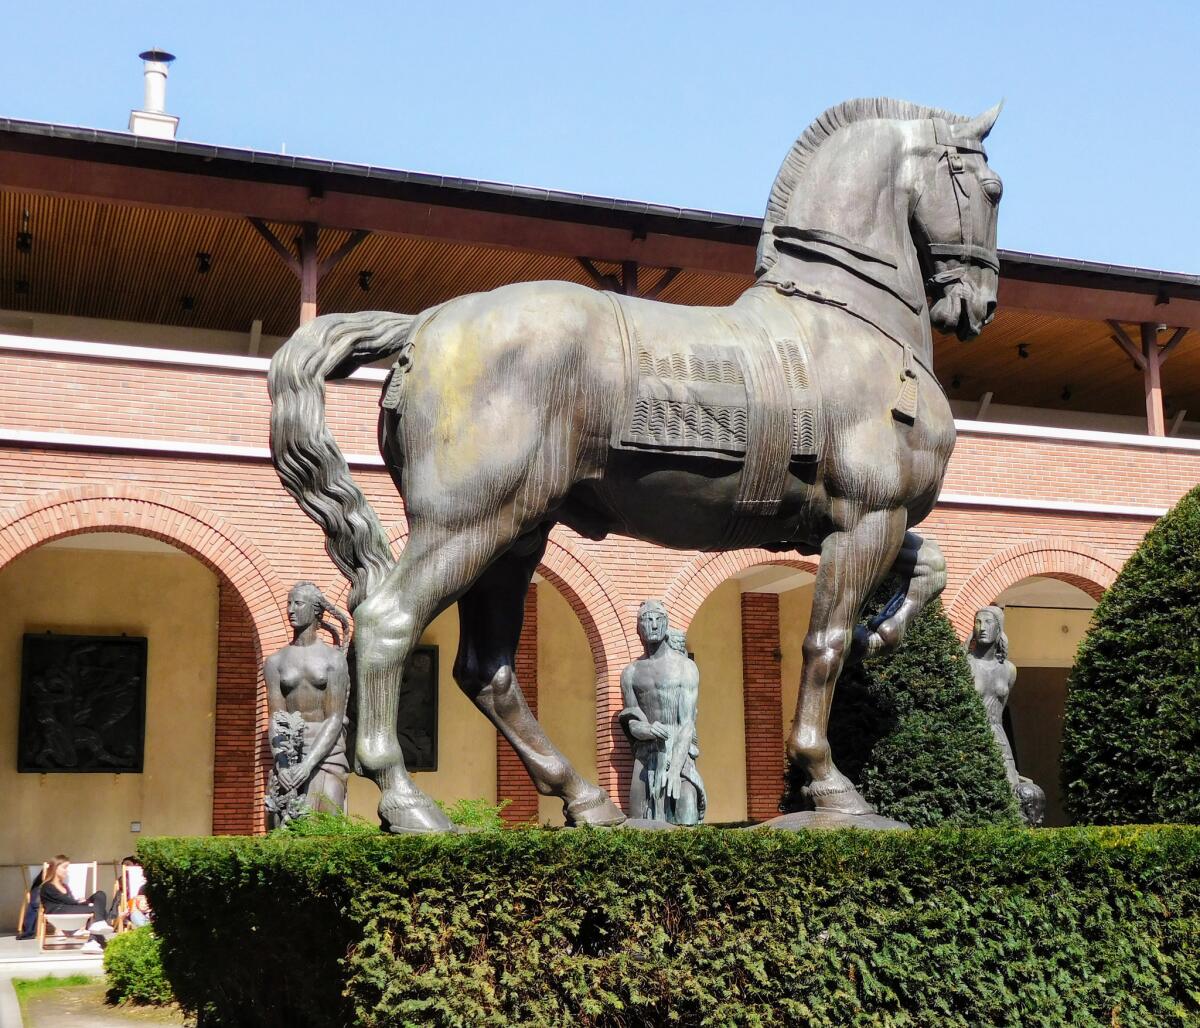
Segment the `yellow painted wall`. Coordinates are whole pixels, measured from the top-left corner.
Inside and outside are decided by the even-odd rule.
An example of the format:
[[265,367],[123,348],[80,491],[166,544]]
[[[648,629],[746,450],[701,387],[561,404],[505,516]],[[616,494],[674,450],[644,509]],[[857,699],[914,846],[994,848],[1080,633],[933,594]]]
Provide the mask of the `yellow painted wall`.
[[744,716],[742,674],[740,586],[735,579],[722,584],[706,599],[693,619],[687,633],[689,649],[693,652],[701,676],[697,723],[700,753],[697,764],[705,783],[708,796],[707,823],[744,820],[747,813]]
[[[50,548],[31,551],[0,573],[0,719],[0,866],[38,862],[62,851],[77,860],[111,861],[133,851],[138,836],[130,832],[130,821],[141,821],[143,834],[200,835],[211,833],[213,738],[217,648],[218,583],[214,573],[186,555]],[[75,634],[130,634],[148,638],[145,755],[143,774],[20,774],[16,772],[22,634],[47,630]],[[7,867],[0,879],[0,910],[16,912],[21,886],[20,873]],[[112,870],[101,870],[101,888],[111,889]]]
[[[552,584],[543,582],[537,585],[538,625],[538,717],[552,741],[585,778],[595,783],[597,776],[596,745],[596,673],[586,633],[567,601]],[[539,821],[555,825],[563,825],[562,804],[557,798],[542,796],[539,800]]]
[[[458,687],[451,674],[458,645],[458,624],[457,607],[452,607],[437,618],[422,637],[421,644],[438,646],[439,673],[438,690],[438,771],[418,772],[413,776],[418,786],[435,799],[448,803],[461,799],[485,799],[496,802],[496,730]],[[349,791],[349,813],[362,816],[373,823],[377,821],[378,790],[370,780],[351,774]]]
[[1068,824],[1060,802],[1059,767],[1069,668],[1025,666],[1018,667],[1017,679],[1008,704],[1013,736],[1015,755],[1020,772],[1036,781],[1046,793],[1046,826],[1053,827]]
[[1069,669],[1073,666],[1078,646],[1086,632],[1092,615],[1092,610],[1010,606],[1005,609],[1005,628],[1010,642],[1009,657],[1017,667],[1017,676],[1009,702],[1009,710],[1017,759],[1020,770],[1040,784],[1047,795],[1046,824],[1051,827],[1066,824],[1059,793],[1058,770]]
[[1019,667],[1023,665],[1042,667],[1072,667],[1076,652],[1090,622],[1092,610],[1022,607],[1008,607],[1005,611],[1005,630],[1009,640],[1009,659]]
[[782,655],[781,666],[781,723],[785,732],[790,729],[794,717],[798,697],[803,655],[802,650],[803,640],[808,630],[815,585],[809,584],[781,593],[779,599],[780,642]]

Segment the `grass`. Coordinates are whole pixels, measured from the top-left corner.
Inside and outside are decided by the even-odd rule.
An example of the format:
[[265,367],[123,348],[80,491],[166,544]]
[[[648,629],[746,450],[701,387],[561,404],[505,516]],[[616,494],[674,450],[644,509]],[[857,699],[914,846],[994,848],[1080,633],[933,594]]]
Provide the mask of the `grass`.
[[95,976],[80,974],[74,974],[65,976],[57,976],[49,975],[35,979],[13,978],[12,983],[19,1002],[23,1006],[31,997],[60,988],[92,984],[98,980]]

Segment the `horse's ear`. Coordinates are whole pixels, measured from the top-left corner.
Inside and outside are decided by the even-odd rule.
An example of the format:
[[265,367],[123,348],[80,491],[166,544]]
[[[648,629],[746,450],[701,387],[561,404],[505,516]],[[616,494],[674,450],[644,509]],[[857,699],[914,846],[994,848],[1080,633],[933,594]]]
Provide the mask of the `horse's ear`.
[[982,140],[986,138],[990,132],[1004,105],[1004,101],[1002,99],[999,103],[967,123],[959,126],[959,130],[964,137]]

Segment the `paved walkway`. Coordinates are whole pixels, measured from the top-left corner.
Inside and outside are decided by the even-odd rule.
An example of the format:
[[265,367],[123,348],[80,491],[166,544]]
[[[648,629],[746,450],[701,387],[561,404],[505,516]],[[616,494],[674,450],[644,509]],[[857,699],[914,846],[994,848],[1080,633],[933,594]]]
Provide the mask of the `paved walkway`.
[[77,974],[100,976],[103,972],[101,955],[82,954],[77,950],[66,950],[43,953],[39,950],[36,940],[16,941],[14,934],[0,935],[0,1028],[22,1028],[20,1010],[11,982],[12,978],[37,978],[49,975],[62,976]]

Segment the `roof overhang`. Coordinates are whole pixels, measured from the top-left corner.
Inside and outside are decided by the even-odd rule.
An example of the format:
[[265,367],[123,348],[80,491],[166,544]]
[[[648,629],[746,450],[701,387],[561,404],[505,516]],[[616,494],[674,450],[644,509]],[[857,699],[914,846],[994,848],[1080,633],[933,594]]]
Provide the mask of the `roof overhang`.
[[[759,218],[545,189],[172,140],[149,139],[126,133],[0,118],[0,188],[128,204],[295,223],[311,221],[322,227],[379,231],[452,241],[726,274],[750,274],[761,225]],[[1002,303],[1066,315],[1134,321],[1155,320],[1200,328],[1200,276],[1001,250]]]

